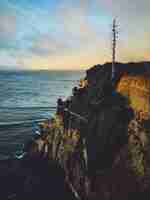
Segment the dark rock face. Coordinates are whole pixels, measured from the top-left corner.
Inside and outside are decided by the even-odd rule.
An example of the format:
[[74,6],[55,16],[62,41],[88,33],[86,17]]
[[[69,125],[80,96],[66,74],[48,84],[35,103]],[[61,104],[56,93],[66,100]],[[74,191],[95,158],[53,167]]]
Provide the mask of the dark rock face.
[[[98,65],[88,70],[86,78],[89,84],[86,88],[82,89],[77,96],[73,96],[72,100],[71,109],[84,117],[89,121],[86,125],[81,121],[77,123],[77,119],[72,119],[72,124],[75,124],[75,127],[79,129],[82,137],[86,139],[86,145],[88,157],[88,174],[91,184],[90,188],[91,192],[89,192],[88,199],[98,199],[100,198],[105,200],[114,199],[142,199],[142,197],[146,200],[146,194],[149,194],[149,187],[147,183],[146,189],[142,185],[143,181],[139,179],[134,171],[134,166],[130,163],[131,156],[135,155],[142,160],[142,164],[138,162],[137,158],[132,161],[137,168],[137,170],[143,173],[145,162],[141,155],[146,154],[142,152],[139,156],[138,152],[134,152],[137,148],[130,149],[129,140],[129,125],[135,117],[134,112],[130,106],[128,100],[116,91],[116,88],[111,86],[111,64],[107,64],[103,66]],[[117,66],[118,74],[115,81],[119,81],[122,74],[127,73],[131,75],[138,74],[149,73],[143,62],[144,69],[139,69],[140,65],[132,64],[127,65],[118,63]],[[129,66],[133,68],[129,70]],[[143,138],[145,134],[142,133]]]
[[[92,103],[89,107],[89,122],[87,126],[87,137],[85,133],[87,141],[88,158],[90,178],[92,187],[91,188],[91,195],[88,199],[98,199],[100,198],[105,200],[110,199],[148,199],[150,194],[150,179],[149,172],[150,166],[147,161],[150,157],[148,151],[150,142],[148,141],[150,129],[146,129],[146,127],[141,120],[137,120],[135,115],[133,115],[134,110],[130,108],[129,104],[124,97],[117,93],[115,87],[114,89],[109,87],[109,79],[105,79],[104,84],[95,84],[99,88],[97,91],[102,91],[101,95],[93,94],[94,100],[91,97]],[[148,77],[150,63],[143,63],[145,62],[136,64],[132,63],[126,64],[116,63],[116,84],[120,79],[125,72],[132,80],[132,76],[142,75],[144,77]],[[112,64],[107,64],[103,66],[96,66],[87,72],[87,76],[91,83],[93,83],[94,77],[98,77],[94,73],[99,74],[103,67],[106,67],[106,71]],[[136,122],[136,126],[131,128],[132,122]],[[94,84],[93,84],[89,87],[94,88]],[[91,92],[95,90],[91,88]],[[106,76],[104,72],[103,77]]]
[[74,200],[75,198],[73,194],[68,186],[65,181],[65,176],[64,171],[58,164],[53,161],[51,162],[46,159],[40,158],[34,158],[24,157],[24,159],[22,160],[12,160],[4,162],[1,162],[0,177],[0,198],[4,200],[14,199],[17,200],[31,200],[29,199],[34,200],[51,199],[58,200],[62,199],[67,200]]
[[[117,94],[114,94],[114,96],[109,96],[104,98],[108,98],[103,105],[101,103],[102,108],[98,109],[94,116],[94,118],[92,114],[92,118],[88,126],[87,146],[89,163],[89,168],[91,172],[96,172],[96,170],[103,170],[111,167],[116,155],[123,145],[127,144],[128,139],[127,141],[128,124],[131,119],[132,115],[132,111],[130,111],[124,103],[125,102],[119,102],[120,100],[118,96],[117,98]],[[109,103],[105,104],[107,100],[108,102]],[[115,97],[115,102],[114,100]]]
[[128,126],[129,121],[133,118],[133,112],[128,106],[128,101],[124,97],[117,93],[111,85],[111,64],[107,64],[103,66],[98,65],[94,67],[87,71],[87,79],[89,84],[87,88],[83,88],[81,91],[81,96],[80,94],[72,99],[71,110],[83,116],[88,119],[88,124],[76,124],[76,127],[80,129],[81,135],[86,138],[88,156],[88,160],[90,173],[94,173],[98,170],[103,170],[111,167],[114,159],[116,155],[120,149],[123,145],[127,144]]

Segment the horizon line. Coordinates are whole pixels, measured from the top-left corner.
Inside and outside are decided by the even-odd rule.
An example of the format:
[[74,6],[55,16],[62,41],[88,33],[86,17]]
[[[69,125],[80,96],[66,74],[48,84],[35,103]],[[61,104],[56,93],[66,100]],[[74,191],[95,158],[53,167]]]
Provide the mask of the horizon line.
[[[97,65],[101,65],[102,66],[106,64],[112,64],[112,62],[110,61],[107,62],[94,64],[90,66],[78,68],[53,68],[52,69],[48,68],[43,69],[41,68],[42,69],[38,68],[15,68],[15,65],[14,68],[9,67],[11,66],[0,66],[0,71],[85,71]],[[125,62],[121,61],[123,62],[117,61],[114,63],[119,64],[128,64],[135,63],[133,64],[140,63],[150,63],[150,59],[149,61],[147,60],[143,61],[145,60],[140,60],[142,61],[133,61]],[[8,67],[9,68],[4,68],[4,67]]]

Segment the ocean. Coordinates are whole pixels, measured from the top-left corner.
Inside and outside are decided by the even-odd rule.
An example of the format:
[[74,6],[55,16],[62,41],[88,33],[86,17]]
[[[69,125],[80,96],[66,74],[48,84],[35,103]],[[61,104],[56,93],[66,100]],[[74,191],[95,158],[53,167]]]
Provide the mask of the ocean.
[[5,159],[9,157],[14,155],[22,150],[24,144],[33,138],[35,134],[35,128],[38,122],[47,119],[51,118],[55,112],[56,102],[59,97],[64,99],[72,94],[72,88],[77,85],[79,80],[85,76],[85,72],[81,71],[0,71],[0,159]]

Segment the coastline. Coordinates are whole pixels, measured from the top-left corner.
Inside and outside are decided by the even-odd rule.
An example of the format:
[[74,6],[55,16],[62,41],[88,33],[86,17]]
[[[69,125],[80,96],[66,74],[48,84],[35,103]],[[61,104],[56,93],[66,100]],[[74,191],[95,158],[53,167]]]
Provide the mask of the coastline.
[[[97,199],[100,197],[105,200],[109,199],[108,195],[113,199],[120,199],[123,195],[125,200],[136,198],[142,194],[143,188],[146,194],[148,194],[149,188],[149,183],[146,187],[142,185],[145,178],[149,178],[148,170],[150,165],[142,160],[140,164],[135,159],[141,159],[142,155],[146,159],[147,154],[139,154],[135,151],[137,147],[134,143],[137,139],[133,137],[133,131],[138,137],[138,145],[142,144],[137,151],[140,149],[150,147],[148,143],[149,139],[143,126],[142,131],[137,128],[145,123],[145,119],[138,119],[137,115],[138,109],[135,113],[135,108],[130,105],[123,93],[124,89],[122,91],[117,88],[118,83],[122,83],[122,78],[126,73],[132,80],[132,77],[141,75],[142,76],[149,75],[147,65],[143,64],[139,70],[139,64],[129,64],[130,65],[120,64],[116,65],[117,69],[116,76],[115,89],[111,87],[111,64],[98,65],[88,70],[84,81],[87,80],[87,83],[83,82],[83,86],[77,87],[72,96],[69,106],[70,111],[88,120],[88,123],[83,122],[79,117],[68,116],[68,112],[64,113],[64,107],[57,112],[57,114],[50,123],[43,123],[42,126],[43,127],[42,134],[29,145],[27,149],[27,156],[25,156],[26,164],[33,159],[35,161],[42,164],[41,162],[45,163],[47,160],[56,162],[64,171],[65,180],[71,191],[75,199]],[[118,183],[121,190],[118,194]],[[69,120],[69,125],[66,119],[66,115]],[[110,191],[113,185],[114,190]],[[134,69],[129,66],[134,65]],[[67,103],[64,100],[63,105]],[[144,130],[144,136],[141,134]],[[123,184],[122,180],[126,180]],[[40,144],[43,147],[39,148]],[[27,187],[31,187],[29,184]],[[31,167],[36,168],[36,166]],[[41,171],[42,176],[43,171]]]

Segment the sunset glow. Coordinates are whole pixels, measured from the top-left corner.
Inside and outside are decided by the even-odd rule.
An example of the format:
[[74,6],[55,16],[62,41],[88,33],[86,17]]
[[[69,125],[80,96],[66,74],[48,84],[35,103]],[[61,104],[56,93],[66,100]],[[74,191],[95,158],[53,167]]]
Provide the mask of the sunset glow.
[[117,60],[122,62],[135,61],[150,60],[150,28],[149,24],[150,14],[150,0],[135,0],[131,1],[117,0],[75,0],[37,0],[0,0],[0,69],[70,69],[74,70],[81,69],[86,69],[92,65],[111,61],[111,29],[112,19],[116,17],[118,24],[119,36],[117,50]]

